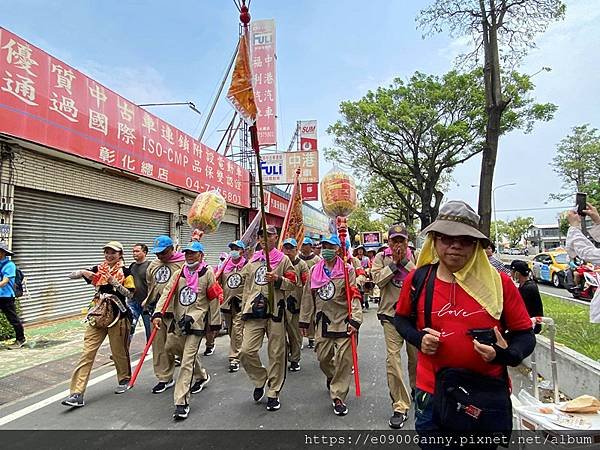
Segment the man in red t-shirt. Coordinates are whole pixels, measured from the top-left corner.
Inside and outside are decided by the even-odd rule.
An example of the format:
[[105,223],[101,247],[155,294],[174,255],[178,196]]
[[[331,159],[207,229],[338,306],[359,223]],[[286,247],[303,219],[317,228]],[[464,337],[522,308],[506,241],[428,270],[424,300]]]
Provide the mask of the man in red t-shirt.
[[[445,430],[444,425],[434,420],[432,397],[435,393],[436,374],[443,368],[461,368],[492,377],[503,378],[507,365],[516,366],[533,351],[535,344],[531,321],[518,291],[511,279],[505,273],[498,273],[490,264],[484,251],[488,240],[478,229],[479,217],[469,205],[460,201],[452,201],[443,205],[436,220],[422,232],[427,236],[417,264],[417,268],[431,264],[435,266],[432,302],[429,327],[425,326],[425,313],[426,279],[419,296],[416,307],[416,321],[412,318],[411,289],[416,271],[411,272],[404,282],[396,309],[395,325],[401,335],[419,349],[417,371],[415,401],[415,426],[417,431],[430,431]],[[482,344],[468,334],[470,329],[493,329],[497,343],[492,345]],[[503,336],[508,329],[511,337],[506,341]],[[467,292],[478,292],[475,297]]]

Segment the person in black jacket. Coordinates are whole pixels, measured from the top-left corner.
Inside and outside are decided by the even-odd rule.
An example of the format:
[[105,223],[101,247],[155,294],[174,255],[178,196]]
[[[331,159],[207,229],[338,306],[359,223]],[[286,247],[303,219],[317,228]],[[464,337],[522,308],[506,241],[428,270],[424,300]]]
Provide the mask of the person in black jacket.
[[[527,263],[521,260],[513,260],[510,266],[513,275],[516,279],[519,285],[518,289],[524,301],[525,305],[530,317],[541,317],[544,315],[542,302],[538,287],[534,280],[530,278],[531,271]],[[536,324],[534,328],[535,335],[541,331],[541,324]]]

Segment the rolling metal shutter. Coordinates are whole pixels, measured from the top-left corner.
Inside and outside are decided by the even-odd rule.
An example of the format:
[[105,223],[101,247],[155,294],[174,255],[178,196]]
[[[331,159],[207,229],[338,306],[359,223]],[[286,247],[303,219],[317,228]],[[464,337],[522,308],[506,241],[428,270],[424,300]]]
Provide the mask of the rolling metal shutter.
[[[211,234],[207,234],[202,237],[201,241],[205,249],[205,261],[214,267],[218,266],[217,265],[220,252],[229,252],[227,245],[231,242],[238,239],[238,228],[236,225],[222,222],[216,233]],[[190,240],[192,230],[187,221],[186,217],[184,223],[180,229],[180,238],[181,248],[184,248]]]
[[154,238],[160,234],[169,234],[170,213],[161,212],[86,199],[21,188],[15,188],[15,207],[13,223],[13,248],[15,262],[25,274],[30,295],[21,298],[22,318],[28,322],[55,319],[79,313],[87,306],[93,295],[93,288],[82,280],[70,280],[67,275],[72,271],[90,267],[103,261],[102,246],[113,239],[123,243],[126,266],[132,262],[131,249],[136,242],[144,243],[150,247]]

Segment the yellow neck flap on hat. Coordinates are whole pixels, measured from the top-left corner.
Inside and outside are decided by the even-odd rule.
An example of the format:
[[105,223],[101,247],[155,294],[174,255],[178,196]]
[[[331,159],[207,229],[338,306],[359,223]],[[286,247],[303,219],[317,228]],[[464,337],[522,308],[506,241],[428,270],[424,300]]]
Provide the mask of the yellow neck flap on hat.
[[[489,259],[479,241],[475,250],[472,256],[467,263],[460,271],[453,273],[457,283],[472,297],[493,317],[498,320],[500,319],[503,307],[503,291],[501,278],[498,272],[489,262]],[[418,267],[439,262],[439,257],[435,249],[432,233],[428,233],[424,245],[420,252],[416,267]]]

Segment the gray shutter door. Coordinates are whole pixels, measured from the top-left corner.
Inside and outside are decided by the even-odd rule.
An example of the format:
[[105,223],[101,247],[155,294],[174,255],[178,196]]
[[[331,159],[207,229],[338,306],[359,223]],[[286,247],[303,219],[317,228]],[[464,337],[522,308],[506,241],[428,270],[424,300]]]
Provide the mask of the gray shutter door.
[[[229,252],[227,245],[231,242],[238,239],[238,228],[236,225],[222,222],[217,232],[211,234],[207,234],[202,237],[201,241],[205,249],[205,256],[204,260],[215,268],[217,266],[220,252]],[[191,238],[192,229],[187,222],[187,218],[186,218],[180,230],[181,234],[180,238],[181,248],[185,247]]]
[[29,295],[21,298],[22,318],[28,322],[54,319],[81,313],[93,297],[93,288],[82,280],[70,280],[67,275],[72,271],[91,267],[103,261],[103,245],[112,240],[123,243],[126,267],[132,262],[131,250],[134,244],[139,242],[151,246],[154,238],[161,234],[169,234],[169,213],[161,212],[86,199],[21,188],[15,188],[15,208],[13,222],[13,248],[15,262],[25,274]]

